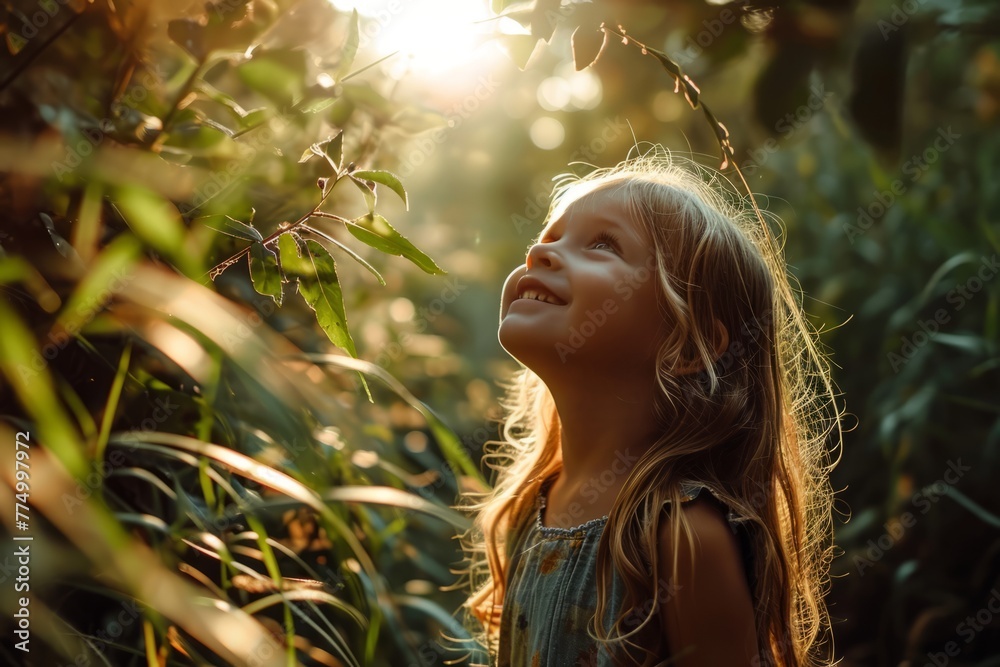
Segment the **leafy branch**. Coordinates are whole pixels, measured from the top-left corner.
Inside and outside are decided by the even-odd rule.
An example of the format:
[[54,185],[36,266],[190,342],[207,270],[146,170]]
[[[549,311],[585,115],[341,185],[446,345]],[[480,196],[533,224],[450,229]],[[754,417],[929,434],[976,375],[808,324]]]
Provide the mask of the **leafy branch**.
[[[674,94],[683,91],[685,99],[693,110],[701,110],[715,135],[721,151],[721,159],[720,170],[726,170],[731,165],[738,175],[747,193],[754,211],[762,226],[767,227],[752,191],[744,175],[737,164],[728,129],[702,100],[700,89],[675,61],[662,51],[651,47],[629,35],[623,26],[610,27],[603,21],[597,30],[589,31],[580,26],[574,31],[571,41],[576,70],[581,70],[596,63],[612,37],[619,39],[623,45],[630,45],[638,49],[644,55],[653,57],[674,80]],[[602,32],[602,38],[594,39],[593,32]]]
[[[357,253],[325,231],[307,223],[315,219],[340,222],[356,238],[374,248],[390,254],[404,256],[429,274],[447,274],[434,261],[393,228],[385,218],[376,212],[377,195],[376,184],[381,184],[396,193],[408,208],[408,195],[397,175],[385,170],[357,170],[353,162],[345,167],[343,163],[343,132],[328,140],[311,145],[298,162],[322,156],[333,170],[332,178],[320,178],[317,183],[323,195],[314,207],[293,222],[283,222],[266,238],[253,225],[224,216],[209,216],[200,220],[215,230],[251,242],[248,246],[214,266],[206,275],[212,281],[247,255],[252,284],[257,292],[270,297],[280,306],[283,299],[283,284],[295,281],[299,292],[316,315],[318,323],[333,343],[357,359],[357,351],[347,325],[343,296],[334,259],[328,250],[315,239],[301,237],[306,234],[333,244],[372,273],[384,287],[385,281],[375,268]],[[369,213],[352,220],[321,210],[338,183],[346,179],[354,183],[364,195]],[[367,393],[368,389],[364,376],[358,373]]]

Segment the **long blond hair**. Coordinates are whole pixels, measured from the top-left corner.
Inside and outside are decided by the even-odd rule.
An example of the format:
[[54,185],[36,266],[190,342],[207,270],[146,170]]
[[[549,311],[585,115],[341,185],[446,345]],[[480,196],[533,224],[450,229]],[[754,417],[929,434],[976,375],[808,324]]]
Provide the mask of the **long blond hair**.
[[[597,641],[641,647],[633,641],[644,626],[649,633],[662,602],[658,554],[658,521],[665,500],[677,507],[684,482],[705,485],[747,524],[753,560],[752,591],[759,653],[754,664],[799,667],[831,664],[832,634],[824,601],[833,549],[831,451],[842,446],[841,418],[827,361],[793,291],[780,248],[760,212],[717,182],[720,173],[657,147],[647,153],[580,178],[567,174],[558,179],[549,213],[597,188],[616,187],[655,251],[658,302],[672,326],[656,357],[656,416],[662,426],[660,437],[636,463],[616,498],[597,548],[597,608],[588,632]],[[492,491],[463,494],[457,507],[475,514],[473,525],[461,538],[466,553],[469,596],[463,606],[472,635],[495,656],[511,553],[531,523],[540,485],[561,469],[560,425],[552,396],[536,373],[523,366],[505,387],[502,439],[485,444],[483,461],[498,473]],[[603,627],[612,564],[625,582],[624,601],[609,633]],[[683,529],[691,545],[690,528],[682,512],[667,514],[675,545]],[[713,342],[717,319],[727,328],[730,343],[719,357]],[[674,373],[678,361],[701,362],[696,373]],[[654,610],[647,614],[636,611],[652,589]],[[643,614],[642,624],[625,633],[637,614]],[[676,578],[677,553],[672,554]]]

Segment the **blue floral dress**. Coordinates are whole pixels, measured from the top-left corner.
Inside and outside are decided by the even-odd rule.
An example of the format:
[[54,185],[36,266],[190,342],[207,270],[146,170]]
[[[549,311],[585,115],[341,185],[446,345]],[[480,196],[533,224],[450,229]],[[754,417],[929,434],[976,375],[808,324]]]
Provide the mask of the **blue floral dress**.
[[[551,479],[543,484],[536,502],[537,514],[514,553],[500,623],[499,650],[495,667],[613,667],[608,648],[588,636],[587,627],[596,610],[597,600],[596,565],[597,547],[608,517],[604,516],[571,528],[547,527],[542,524],[546,492]],[[603,627],[610,628],[626,588],[615,570]],[[730,511],[727,516],[731,526],[740,539],[748,580],[752,572],[745,532],[741,528],[746,522]],[[626,631],[635,629],[649,612],[646,607],[623,621]],[[682,487],[683,501],[687,502],[696,498],[705,487],[691,485]],[[670,593],[669,584],[663,581],[658,594],[661,601]],[[657,620],[652,618],[644,631]]]

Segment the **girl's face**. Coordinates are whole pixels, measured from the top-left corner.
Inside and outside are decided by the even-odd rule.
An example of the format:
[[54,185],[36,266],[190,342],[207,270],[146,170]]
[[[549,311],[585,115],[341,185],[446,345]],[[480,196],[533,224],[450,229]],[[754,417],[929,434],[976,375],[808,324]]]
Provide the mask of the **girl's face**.
[[[658,310],[654,251],[630,216],[618,188],[606,186],[577,198],[555,215],[529,251],[525,263],[513,270],[504,283],[498,339],[507,352],[544,378],[547,372],[568,365],[608,371],[650,371],[666,325]],[[560,303],[551,303],[522,297],[523,291],[549,291]]]

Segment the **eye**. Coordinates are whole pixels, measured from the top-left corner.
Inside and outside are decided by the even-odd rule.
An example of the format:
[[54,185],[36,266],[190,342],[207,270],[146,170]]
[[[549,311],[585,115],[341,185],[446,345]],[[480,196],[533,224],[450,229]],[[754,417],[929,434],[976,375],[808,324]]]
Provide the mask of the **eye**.
[[602,243],[606,244],[612,247],[616,253],[620,253],[620,245],[616,237],[611,233],[605,230],[600,232],[596,237],[594,241],[594,245],[598,245]]

